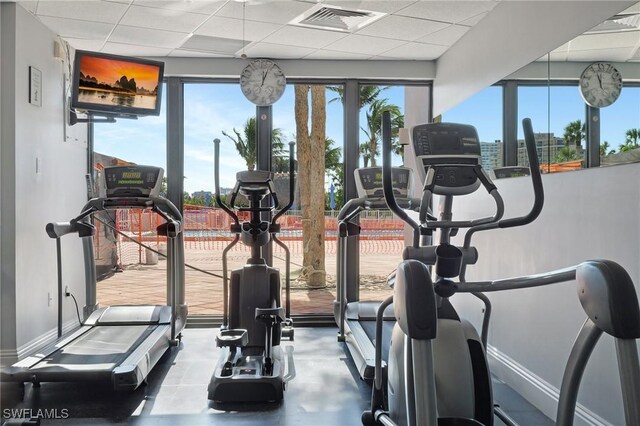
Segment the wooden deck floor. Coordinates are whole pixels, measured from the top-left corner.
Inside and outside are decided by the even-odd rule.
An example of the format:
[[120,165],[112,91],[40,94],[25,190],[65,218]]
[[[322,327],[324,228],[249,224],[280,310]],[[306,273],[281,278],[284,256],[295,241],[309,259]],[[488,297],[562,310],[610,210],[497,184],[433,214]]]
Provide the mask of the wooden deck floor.
[[[166,262],[161,257],[156,265],[132,265],[125,267],[123,272],[116,273],[111,277],[98,283],[98,300],[101,305],[132,304],[166,304]],[[335,255],[326,254],[327,286],[321,289],[311,289],[296,279],[300,272],[302,261],[302,250],[292,250],[291,267],[292,275],[291,305],[293,314],[303,314],[332,313],[336,295],[335,278],[336,264]],[[386,277],[397,265],[401,258],[401,252],[395,244],[388,244],[375,248],[372,243],[363,245],[360,259],[361,287],[361,300],[381,300],[392,292],[386,285]],[[222,279],[187,267],[185,273],[186,300],[190,314],[207,315],[222,313]],[[222,275],[221,250],[191,249],[187,247],[185,254],[187,264],[215,274]],[[229,270],[241,267],[246,261],[247,253],[242,250],[229,252]],[[280,268],[284,288],[284,263],[281,252],[274,250],[275,266]]]

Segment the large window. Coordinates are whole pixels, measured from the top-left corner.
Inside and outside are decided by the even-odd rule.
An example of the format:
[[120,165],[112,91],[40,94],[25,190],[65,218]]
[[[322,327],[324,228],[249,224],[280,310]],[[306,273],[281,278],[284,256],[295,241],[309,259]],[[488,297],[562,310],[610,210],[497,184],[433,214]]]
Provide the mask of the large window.
[[[539,161],[544,172],[554,172],[574,170],[584,167],[585,163],[586,136],[585,129],[585,105],[579,93],[577,85],[565,85],[559,86],[519,86],[518,91],[518,124],[525,117],[531,118],[534,131]],[[518,126],[518,165],[524,166],[528,165],[522,127]]]
[[482,165],[487,172],[503,165],[503,113],[502,86],[490,86],[466,100],[462,103],[447,111],[442,116],[442,122],[455,122],[473,125],[477,130],[481,145]]
[[[282,195],[284,200],[288,200],[289,185],[288,170],[289,141],[295,142],[297,174],[293,208],[280,220],[283,232],[278,236],[291,252],[291,305],[293,314],[327,314],[332,312],[335,295],[336,222],[335,215],[343,204],[343,117],[342,86],[333,84],[310,84],[302,82],[288,85],[282,98],[273,105],[272,165],[275,172],[276,188]],[[285,276],[285,252],[280,246],[273,244],[273,264],[280,269],[283,287]],[[306,136],[295,120],[304,121],[304,117],[296,106],[298,102],[308,107]],[[314,108],[313,99],[324,97],[325,120]],[[324,156],[324,166],[317,160]],[[314,127],[320,131],[314,134]]]
[[[220,184],[223,201],[228,201],[228,196],[235,184],[237,172],[255,167],[255,107],[242,94],[237,84],[199,82],[184,84],[184,240],[186,268],[185,277],[186,299],[190,314],[221,314],[223,301],[222,278],[222,252],[232,239],[229,229],[231,221],[225,212],[215,207],[214,192],[214,139],[220,139]],[[228,254],[228,271],[242,267],[250,253],[249,248],[242,244],[236,244]]]
[[[98,213],[95,217],[96,233],[94,242],[97,276],[98,276],[97,297],[98,302],[104,305],[127,304],[166,304],[166,263],[163,257],[157,255],[154,251],[166,252],[166,240],[156,234],[156,226],[163,221],[159,216],[149,211],[122,209]],[[162,99],[161,111],[159,116],[142,117],[136,120],[118,119],[116,123],[94,124],[94,163],[95,189],[99,190],[102,171],[104,167],[116,165],[135,164],[159,166],[166,170],[166,94]]]
[[600,135],[600,153],[602,166],[640,161],[640,141],[640,86],[625,86],[622,90],[620,96],[615,103],[601,110],[600,115],[601,122]]

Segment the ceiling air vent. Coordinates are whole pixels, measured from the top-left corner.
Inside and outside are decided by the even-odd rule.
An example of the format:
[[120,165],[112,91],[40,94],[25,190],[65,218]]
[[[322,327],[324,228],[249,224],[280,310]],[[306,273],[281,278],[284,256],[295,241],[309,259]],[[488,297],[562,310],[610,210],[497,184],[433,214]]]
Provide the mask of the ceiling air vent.
[[288,24],[313,28],[345,32],[354,32],[379,19],[385,15],[384,13],[364,10],[348,9],[327,5],[319,4],[294,19]]
[[613,16],[585,33],[589,35],[593,34],[612,33],[630,31],[634,31],[640,29],[640,14],[634,13],[628,14],[621,14]]

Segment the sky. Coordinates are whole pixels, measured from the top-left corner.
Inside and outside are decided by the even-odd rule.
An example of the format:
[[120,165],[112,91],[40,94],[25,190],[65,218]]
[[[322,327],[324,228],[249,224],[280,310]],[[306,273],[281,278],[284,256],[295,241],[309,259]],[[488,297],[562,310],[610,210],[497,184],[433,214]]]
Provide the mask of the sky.
[[[242,132],[247,119],[255,115],[255,106],[243,97],[238,84],[185,84],[184,131],[185,191],[192,193],[196,191],[213,191],[213,138],[221,139],[221,187],[233,187],[236,172],[246,169],[246,164],[237,152],[232,141],[223,135],[222,130],[232,135],[234,128]],[[166,169],[166,98],[163,94],[161,114],[157,117],[142,117],[137,120],[120,119],[114,124],[95,124],[95,151],[140,164],[156,165]],[[518,118],[531,117],[535,132],[552,132],[561,137],[566,124],[577,119],[584,120],[584,104],[577,87],[552,87],[550,91],[551,101],[551,115],[548,109],[548,88],[544,86],[519,88]],[[502,87],[489,87],[443,114],[443,121],[471,124],[476,127],[481,141],[490,142],[502,139]],[[625,131],[630,128],[640,128],[640,87],[623,88],[620,98],[612,105],[601,110],[601,141],[607,141],[614,150],[625,140]],[[286,142],[295,139],[294,93],[293,86],[288,84],[283,97],[273,105],[273,127],[281,129]],[[335,140],[337,146],[343,146],[343,107],[339,101],[328,102],[337,95],[327,91],[327,136]],[[404,89],[400,85],[383,91],[381,96],[387,98],[389,102],[404,108]],[[523,138],[521,126],[517,137]],[[361,124],[366,119],[361,111]]]

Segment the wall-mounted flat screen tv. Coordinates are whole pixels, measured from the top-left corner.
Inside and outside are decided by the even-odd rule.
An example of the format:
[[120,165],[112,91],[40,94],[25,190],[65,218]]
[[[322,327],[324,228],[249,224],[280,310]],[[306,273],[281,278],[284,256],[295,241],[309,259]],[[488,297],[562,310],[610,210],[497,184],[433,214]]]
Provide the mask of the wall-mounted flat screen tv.
[[77,50],[75,54],[71,107],[80,110],[85,110],[91,112],[100,112],[118,115],[159,115],[161,102],[161,91],[164,67],[164,63],[150,60],[109,54]]

